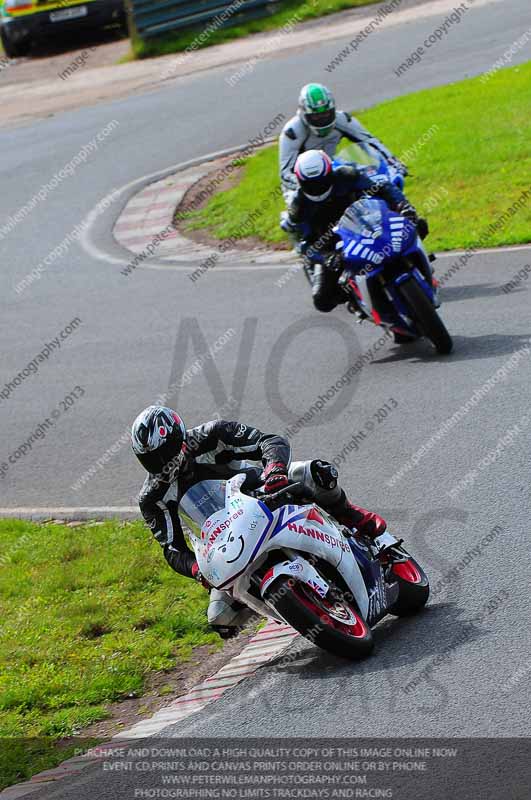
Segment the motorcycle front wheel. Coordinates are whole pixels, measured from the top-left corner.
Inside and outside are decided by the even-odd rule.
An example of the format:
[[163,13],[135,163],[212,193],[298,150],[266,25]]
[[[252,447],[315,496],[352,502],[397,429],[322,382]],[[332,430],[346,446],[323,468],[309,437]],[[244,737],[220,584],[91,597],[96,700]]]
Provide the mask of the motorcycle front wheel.
[[412,615],[420,611],[426,604],[429,597],[429,581],[424,571],[415,559],[411,557],[406,561],[395,563],[392,567],[392,579],[397,582],[399,590],[398,600],[389,608],[389,613],[395,616],[400,617]]
[[323,598],[307,584],[282,574],[268,587],[265,598],[273,606],[286,622],[312,643],[325,650],[339,656],[352,660],[359,660],[366,657],[372,652],[374,645],[371,629],[361,615],[354,601],[343,598],[330,600]]
[[428,298],[415,280],[411,279],[400,285],[400,291],[414,319],[423,335],[431,341],[439,354],[449,354],[453,348],[453,341],[445,326]]

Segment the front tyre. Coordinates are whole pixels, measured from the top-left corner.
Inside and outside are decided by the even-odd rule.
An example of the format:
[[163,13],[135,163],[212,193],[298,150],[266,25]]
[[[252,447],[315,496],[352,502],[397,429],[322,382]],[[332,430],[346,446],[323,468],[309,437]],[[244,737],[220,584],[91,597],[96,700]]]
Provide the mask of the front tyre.
[[422,289],[413,278],[400,285],[400,291],[412,315],[423,335],[431,341],[439,354],[449,354],[453,348],[453,341],[445,326],[428,298]]
[[269,586],[264,597],[290,625],[311,642],[327,651],[348,659],[357,660],[367,657],[372,651],[374,646],[371,630],[352,601],[342,600],[328,600],[319,596],[310,586],[285,575],[281,575]]
[[409,556],[407,561],[394,563],[391,568],[392,580],[397,582],[399,590],[398,600],[389,608],[389,613],[397,617],[408,616],[417,613],[426,605],[429,595],[429,579],[416,560]]

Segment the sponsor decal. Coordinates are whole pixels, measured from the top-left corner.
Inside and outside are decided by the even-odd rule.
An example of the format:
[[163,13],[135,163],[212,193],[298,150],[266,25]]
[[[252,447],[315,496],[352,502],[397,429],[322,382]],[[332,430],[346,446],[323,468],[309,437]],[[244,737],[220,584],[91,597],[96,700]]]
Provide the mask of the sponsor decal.
[[307,582],[308,584],[319,596],[324,598],[326,595],[327,591],[313,580],[309,579]]
[[341,541],[330,535],[314,528],[309,528],[291,521],[287,526],[288,530],[311,537],[311,538],[319,540],[324,542],[332,547],[339,547],[343,552],[348,552],[350,548],[345,542]]
[[[242,542],[238,554],[233,558],[225,560],[227,564],[231,564],[235,562],[239,559],[243,552],[245,547],[245,543],[243,538],[240,534],[238,541]],[[227,544],[225,542],[219,549],[221,552],[226,553],[227,548]],[[232,544],[235,541],[233,536],[231,536],[228,543]]]
[[290,572],[299,573],[303,571],[303,565],[299,562],[292,562],[288,567],[288,568]]
[[235,437],[240,438],[244,436],[246,432],[247,428],[247,426],[243,424],[239,424],[239,425],[235,434]]
[[211,546],[214,542],[219,534],[230,527],[231,523],[244,513],[242,508],[234,513],[226,520],[218,524],[216,528],[212,531],[209,538],[208,545]]

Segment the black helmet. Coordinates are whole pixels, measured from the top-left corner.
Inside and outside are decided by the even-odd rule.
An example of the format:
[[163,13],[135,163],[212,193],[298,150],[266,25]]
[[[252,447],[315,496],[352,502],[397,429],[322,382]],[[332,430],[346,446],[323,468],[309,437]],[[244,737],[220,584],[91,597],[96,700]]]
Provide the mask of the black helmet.
[[148,407],[138,415],[133,424],[131,434],[133,451],[144,468],[151,474],[162,475],[169,481],[176,479],[186,459],[186,429],[183,422],[176,412],[166,407],[153,405]]

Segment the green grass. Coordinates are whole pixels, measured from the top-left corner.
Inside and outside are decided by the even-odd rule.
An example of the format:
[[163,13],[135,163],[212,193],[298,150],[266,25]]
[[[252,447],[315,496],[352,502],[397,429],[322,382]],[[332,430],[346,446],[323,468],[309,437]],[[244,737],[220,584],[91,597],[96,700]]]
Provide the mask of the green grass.
[[[487,237],[484,233],[487,226],[516,201],[524,189],[529,189],[531,170],[531,117],[529,113],[529,98],[531,94],[531,61],[523,65],[498,72],[485,83],[476,78],[412,94],[385,103],[357,114],[363,123],[399,156],[415,146],[430,128],[434,131],[427,142],[406,160],[412,174],[406,181],[406,195],[430,221],[431,234],[427,241],[430,249],[441,251],[481,244],[485,247],[529,242],[531,238],[531,202],[521,208],[509,222]],[[242,238],[242,228],[251,213],[257,210],[278,184],[277,146],[262,151],[248,159],[242,170],[242,179],[236,187],[213,197],[204,209],[190,215],[190,227],[207,229],[216,238]],[[256,236],[268,243],[281,242],[285,237],[277,223],[283,203],[281,198],[265,205],[253,226],[245,229],[245,234]]]
[[303,21],[320,17],[343,10],[375,3],[380,0],[312,0],[286,0],[278,3],[278,10],[271,15],[232,27],[223,28],[213,32],[205,41],[201,42],[197,39],[204,30],[203,26],[175,35],[157,38],[146,42],[136,39],[132,41],[132,53],[134,57],[143,58],[165,55],[186,50],[195,43],[194,50],[247,36],[251,34],[277,29],[287,25],[297,24]]
[[[38,525],[15,520],[0,521],[0,737],[5,740],[0,752],[0,787],[18,781],[65,758],[65,751],[55,745],[61,738],[79,734],[86,725],[108,717],[108,703],[133,696],[142,696],[149,674],[170,670],[188,658],[195,646],[220,641],[207,627],[205,611],[208,595],[198,584],[174,573],[165,562],[161,549],[143,524],[110,522],[100,526],[67,527],[59,525]],[[7,751],[19,751],[8,758]]]

